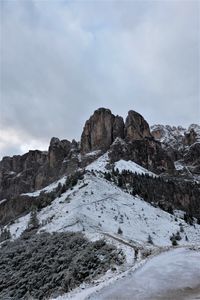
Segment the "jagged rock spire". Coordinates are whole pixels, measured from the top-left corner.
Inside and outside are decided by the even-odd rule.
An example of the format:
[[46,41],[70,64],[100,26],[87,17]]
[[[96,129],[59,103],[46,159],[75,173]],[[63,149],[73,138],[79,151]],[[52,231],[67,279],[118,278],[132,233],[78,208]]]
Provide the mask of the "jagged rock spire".
[[81,151],[85,153],[85,152],[89,152],[95,150],[107,150],[110,146],[116,137],[123,137],[124,133],[124,123],[122,117],[114,116],[109,109],[104,108],[100,108],[95,111],[88,121],[86,121],[81,138]]

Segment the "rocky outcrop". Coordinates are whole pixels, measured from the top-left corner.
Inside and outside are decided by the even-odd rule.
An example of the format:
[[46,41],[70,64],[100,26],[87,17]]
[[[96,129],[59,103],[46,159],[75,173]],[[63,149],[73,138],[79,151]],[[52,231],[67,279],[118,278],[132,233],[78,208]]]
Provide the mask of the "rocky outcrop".
[[30,151],[22,156],[4,157],[0,163],[0,199],[5,198],[9,198],[12,196],[16,196],[22,193],[31,192],[42,188],[57,179],[63,174],[67,171],[67,165],[63,168],[63,163],[64,159],[70,156],[71,147],[71,143],[66,140],[61,140],[61,141],[57,138],[52,138],[50,144],[48,152],[39,151],[39,150]]
[[154,172],[158,174],[165,172],[173,173],[175,169],[174,168],[174,164],[170,157],[167,155],[166,151],[162,149],[160,143],[153,140],[147,139],[139,140],[135,140],[131,142],[126,142],[119,139],[114,142],[110,148],[109,155],[112,163],[121,159],[127,160],[131,160],[135,162],[149,170]]
[[53,137],[50,142],[50,144],[48,152],[48,157],[49,167],[52,168],[58,168],[61,164],[64,158],[67,157],[71,149],[71,142],[70,142],[67,140],[61,140],[61,141],[57,138]]
[[198,142],[197,142],[190,146],[190,147],[188,151],[184,157],[183,159],[185,164],[188,165],[189,168],[192,172],[200,174],[200,143]]
[[117,115],[114,120],[113,127],[113,141],[118,137],[123,139],[124,137],[124,122],[122,117]]
[[37,175],[39,170],[47,163],[47,153],[37,150],[31,151],[21,156],[20,155],[11,157],[4,157],[0,164],[0,199],[9,197],[11,195],[17,195],[25,191],[30,190],[34,190],[36,186],[35,183],[35,179]]
[[167,125],[166,126],[162,125],[155,125],[151,127],[151,133],[155,139],[161,142],[162,148],[166,151],[173,161],[183,160],[182,161],[186,167],[187,166],[189,170],[193,173],[199,173],[200,167],[200,162],[198,158],[199,153],[198,150],[198,145],[195,144],[200,143],[200,126],[196,124],[192,124],[186,129],[180,126],[176,127]]
[[132,141],[135,140],[141,140],[147,137],[147,138],[151,138],[152,137],[149,126],[145,119],[138,113],[132,110],[130,110],[126,119],[125,126],[125,136],[126,140]]
[[191,128],[187,133],[186,131],[183,139],[184,146],[185,145],[189,146],[193,144],[197,141],[197,134],[193,128]]
[[90,152],[95,150],[99,150],[106,151],[114,141],[118,137],[130,141],[137,140],[141,140],[145,138],[152,138],[150,131],[149,125],[141,115],[134,111],[129,111],[126,120],[125,125],[122,117],[118,116],[114,116],[109,109],[101,108],[94,112],[94,113],[86,123],[81,137],[81,149],[82,153]]
[[116,137],[123,137],[124,133],[124,123],[122,118],[118,116],[114,116],[109,109],[101,108],[95,111],[88,121],[86,121],[81,138],[81,153],[85,153],[97,150],[101,150],[106,151],[110,146],[113,142]]

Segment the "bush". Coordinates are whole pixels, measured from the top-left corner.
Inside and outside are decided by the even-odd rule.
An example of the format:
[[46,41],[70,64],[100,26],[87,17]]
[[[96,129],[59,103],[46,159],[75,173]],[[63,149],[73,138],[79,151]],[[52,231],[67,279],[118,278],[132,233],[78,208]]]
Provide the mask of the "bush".
[[123,234],[123,232],[121,228],[119,226],[117,233],[121,235]]
[[28,230],[37,229],[39,226],[39,221],[37,217],[37,211],[34,207],[34,210],[33,208],[30,215],[30,219],[28,223],[28,228],[27,228]]
[[8,242],[2,245],[0,249],[0,272],[1,276],[0,281],[0,299],[18,300],[23,299],[38,299],[36,300],[49,299],[53,295],[58,295],[69,291],[84,282],[88,282],[92,280],[100,274],[103,274],[114,265],[119,265],[123,263],[124,259],[123,253],[115,248],[113,245],[109,245],[103,240],[91,242],[84,237],[81,233],[66,232],[64,233],[54,233],[30,234],[28,238],[24,236],[12,242]]
[[153,241],[151,235],[149,235],[148,238],[148,243],[149,243],[153,245]]
[[5,229],[1,229],[0,236],[0,242],[7,240],[11,238],[11,234],[9,229],[7,228],[3,228]]
[[178,244],[177,240],[176,239],[172,239],[172,246],[177,246]]

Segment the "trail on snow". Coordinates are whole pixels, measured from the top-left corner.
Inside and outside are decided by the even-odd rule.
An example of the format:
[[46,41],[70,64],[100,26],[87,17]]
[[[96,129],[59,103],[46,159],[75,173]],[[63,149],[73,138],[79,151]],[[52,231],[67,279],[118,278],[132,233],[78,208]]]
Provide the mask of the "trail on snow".
[[134,300],[185,300],[200,299],[200,251],[196,251],[184,248],[179,248],[161,254],[148,261],[144,266],[133,273],[130,273],[128,277],[121,279],[111,285],[104,288],[97,293],[86,298],[92,300]]

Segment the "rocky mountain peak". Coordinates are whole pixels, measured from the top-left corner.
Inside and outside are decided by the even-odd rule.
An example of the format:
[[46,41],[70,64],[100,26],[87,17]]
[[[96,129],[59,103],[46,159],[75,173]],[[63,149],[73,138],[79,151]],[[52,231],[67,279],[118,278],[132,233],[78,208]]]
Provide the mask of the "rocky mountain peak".
[[141,140],[145,138],[146,137],[152,137],[152,134],[151,136],[149,125],[145,119],[138,113],[132,110],[130,110],[126,119],[125,126],[125,136],[127,140]]
[[107,150],[117,137],[130,141],[137,140],[141,140],[147,137],[152,137],[149,126],[146,120],[138,113],[132,110],[128,112],[125,124],[122,117],[113,115],[109,109],[103,108],[98,108],[85,124],[81,138],[81,149],[82,153],[85,153],[96,150]]
[[63,160],[69,153],[71,149],[71,142],[67,140],[59,140],[58,138],[54,137],[53,137],[50,142],[49,150],[48,152],[48,156],[49,164],[50,168],[55,168],[60,165],[60,164]]
[[82,153],[84,153],[96,150],[107,150],[110,146],[116,137],[123,137],[124,123],[122,117],[114,116],[110,110],[105,108],[100,108],[95,111],[93,115],[86,121],[81,138],[81,149]]

